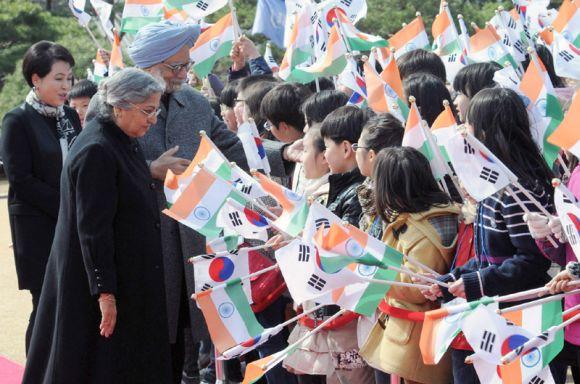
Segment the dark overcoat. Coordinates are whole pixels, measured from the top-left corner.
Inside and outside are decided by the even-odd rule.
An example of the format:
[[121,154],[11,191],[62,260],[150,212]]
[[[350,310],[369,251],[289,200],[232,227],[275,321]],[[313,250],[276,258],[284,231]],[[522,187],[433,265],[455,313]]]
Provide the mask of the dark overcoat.
[[[179,145],[179,149],[175,156],[191,160],[195,156],[200,143],[200,131],[204,130],[209,137],[230,161],[234,161],[241,167],[247,169],[247,163],[241,142],[235,134],[227,129],[226,125],[216,117],[207,99],[188,85],[184,85],[181,89],[169,95],[168,108],[162,103],[157,121],[139,141],[149,163],[174,146]],[[177,335],[179,317],[183,302],[183,292],[185,288],[190,314],[190,323],[193,339],[196,343],[208,335],[205,321],[195,302],[189,298],[195,291],[193,267],[189,261],[191,257],[205,253],[205,237],[162,213],[161,218],[161,235],[167,299],[167,310],[170,342],[175,343]],[[167,205],[163,189],[163,182],[156,180],[158,211],[163,210]]]
[[[115,124],[94,120],[85,128],[71,148],[62,173],[60,210],[53,246],[50,254],[24,376],[23,383],[37,384],[42,383],[169,383],[172,379],[165,302],[159,214],[153,183],[140,146],[137,141],[128,137]],[[108,339],[99,335],[101,316],[97,299],[100,293],[112,293],[116,296],[117,322],[113,335]]]
[[[42,116],[26,102],[4,115],[0,145],[0,152],[9,183],[8,202],[9,217],[19,288],[38,292],[41,288],[45,269],[52,243],[59,209],[59,197],[60,179],[63,163],[61,149],[56,130],[56,119]],[[73,109],[65,107],[66,116],[79,133],[81,126],[77,113]]]

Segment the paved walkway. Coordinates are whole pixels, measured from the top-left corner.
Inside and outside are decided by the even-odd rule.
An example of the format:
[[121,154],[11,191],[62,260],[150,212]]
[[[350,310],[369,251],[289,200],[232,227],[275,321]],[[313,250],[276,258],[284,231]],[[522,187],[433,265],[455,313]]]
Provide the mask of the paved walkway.
[[31,310],[31,297],[28,291],[19,291],[18,288],[13,254],[11,246],[11,240],[6,198],[8,189],[8,183],[4,180],[0,180],[0,356],[3,356],[13,361],[23,364],[25,360],[25,356],[24,337],[28,322],[28,317]]

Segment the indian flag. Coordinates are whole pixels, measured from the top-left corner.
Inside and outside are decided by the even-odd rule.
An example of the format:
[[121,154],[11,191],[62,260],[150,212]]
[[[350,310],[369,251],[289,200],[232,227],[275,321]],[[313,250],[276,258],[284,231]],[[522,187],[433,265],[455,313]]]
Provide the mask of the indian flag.
[[259,380],[271,369],[281,362],[288,356],[298,349],[300,344],[292,344],[283,350],[279,352],[273,354],[247,364],[242,384],[251,384],[255,383]]
[[434,136],[444,158],[448,162],[450,161],[449,156],[445,148],[445,143],[453,136],[457,133],[457,122],[455,117],[450,106],[449,101],[445,100],[444,103],[444,110],[437,118],[432,125],[431,130]]
[[317,77],[330,76],[337,76],[343,71],[347,64],[346,57],[347,49],[342,39],[338,30],[338,26],[335,24],[331,29],[328,41],[328,46],[327,50],[314,64],[307,66],[304,64],[297,66],[296,71],[297,72],[296,79],[298,81],[302,81],[309,82],[309,76]]
[[347,42],[347,46],[353,51],[369,51],[374,47],[386,47],[390,44],[386,40],[380,37],[364,33],[360,31],[355,27],[347,16],[344,11],[337,11],[336,13],[343,35]]
[[232,177],[232,168],[225,157],[206,134],[202,134],[199,146],[195,156],[191,163],[182,174],[176,175],[169,169],[164,182],[164,190],[168,206],[171,206],[190,182],[199,169],[199,166],[202,164],[210,171],[226,181],[231,181]]
[[442,11],[435,18],[432,25],[432,35],[434,39],[432,50],[441,56],[448,55],[455,52],[461,52],[461,46],[458,34],[447,5],[445,2],[442,6]]
[[532,60],[525,73],[520,84],[520,90],[526,97],[529,101],[527,107],[530,118],[532,137],[541,150],[547,163],[551,167],[557,158],[559,150],[557,146],[552,144],[547,141],[548,138],[563,120],[563,112],[559,101],[555,94],[550,78],[544,65],[535,52],[530,53]]
[[569,151],[579,158],[580,156],[580,131],[578,128],[578,123],[580,120],[580,100],[579,91],[577,90],[573,98],[571,105],[559,127],[548,137],[548,142],[556,145],[565,150]]
[[108,69],[106,64],[104,60],[100,54],[98,50],[97,49],[96,57],[94,61],[93,62],[94,67],[93,74],[93,81],[97,83],[98,83],[106,77],[108,73]]
[[119,35],[116,31],[113,31],[114,37],[110,56],[109,69],[109,76],[121,69],[124,68],[123,58],[121,46],[121,39]]
[[430,44],[428,36],[426,32],[424,23],[420,13],[417,13],[417,17],[410,23],[406,25],[388,40],[390,46],[395,48],[395,59],[406,53],[418,49],[430,50]]
[[275,182],[257,171],[254,175],[264,191],[273,197],[282,207],[283,211],[279,218],[274,221],[275,226],[280,228],[291,236],[297,236],[303,230],[308,214],[308,205],[305,197],[297,194]]
[[243,244],[243,239],[238,235],[231,235],[222,237],[206,242],[206,250],[207,254],[215,254],[219,252],[231,252],[237,250],[239,245]]
[[130,34],[134,34],[138,32],[138,30],[147,25],[162,20],[164,14],[163,10],[164,6],[162,0],[126,0],[125,3],[122,16],[121,32],[125,32]]
[[555,28],[554,29],[564,36],[567,40],[573,43],[576,47],[580,48],[580,11],[578,1],[564,0],[561,5],[557,16],[551,25]]
[[[514,324],[523,328],[533,335],[539,335],[551,327],[563,323],[561,301],[554,301],[516,311],[505,313],[502,316]],[[505,382],[522,382],[522,378],[526,376],[526,369],[535,367],[538,372],[542,368],[547,366],[562,349],[564,344],[564,330],[560,330],[556,334],[554,341],[548,343],[541,347],[541,351],[534,349],[525,354],[519,359],[509,364],[500,366],[501,375]],[[529,340],[522,340],[520,345]]]
[[194,45],[189,52],[195,73],[201,78],[206,77],[212,70],[217,60],[221,58],[229,55],[235,38],[233,20],[231,12],[223,17],[211,27],[201,34]]
[[424,320],[420,338],[419,345],[423,358],[424,363],[430,365],[437,364],[443,356],[454,339],[460,332],[463,319],[469,315],[480,305],[487,305],[495,302],[492,298],[485,297],[477,301],[468,302],[461,298],[457,298],[443,306],[442,308],[425,312]]
[[321,264],[324,270],[332,273],[340,270],[351,263],[357,263],[369,265],[375,265],[380,264],[380,260],[365,252],[364,248],[354,239],[350,235],[340,224],[331,224],[330,228],[326,231],[323,227],[318,230],[313,239],[319,251]]
[[[305,62],[311,58],[313,54],[313,47],[310,40],[313,39],[310,17],[312,16],[312,10],[309,5],[305,5],[302,11],[294,16],[294,21],[289,43],[281,64],[278,74],[280,78],[287,81],[291,81],[303,79],[304,83],[313,80],[313,76],[307,76],[301,72],[299,79],[294,78],[296,66]],[[308,78],[308,81],[302,78]]]
[[434,152],[439,149],[433,147],[430,142],[426,130],[423,126],[422,120],[416,104],[413,97],[411,101],[411,106],[404,133],[402,145],[405,146],[412,147],[420,151],[428,160],[434,177],[438,180],[442,179],[447,172],[443,160],[438,158],[437,153]]
[[507,63],[515,68],[518,68],[518,64],[502,43],[500,38],[495,29],[490,23],[485,28],[478,30],[470,39],[470,52],[468,58],[475,62],[484,62],[493,61],[505,67]]
[[230,281],[225,288],[211,289],[201,292],[196,295],[196,301],[204,316],[213,343],[215,347],[220,354],[233,347],[249,339],[261,334],[264,330],[257,320],[253,312],[238,278]]
[[233,187],[228,183],[204,168],[200,168],[191,181],[174,202],[169,209],[165,209],[163,213],[171,217],[181,223],[195,230],[205,236],[210,240],[218,237],[222,229],[216,226],[218,213],[229,197],[241,203],[245,203],[238,193],[234,192]]
[[393,55],[391,55],[387,64],[381,75],[377,74],[375,70],[368,63],[364,63],[364,72],[367,94],[367,103],[372,110],[378,113],[390,113],[402,122],[406,120],[409,110],[402,97],[402,84],[397,66]]

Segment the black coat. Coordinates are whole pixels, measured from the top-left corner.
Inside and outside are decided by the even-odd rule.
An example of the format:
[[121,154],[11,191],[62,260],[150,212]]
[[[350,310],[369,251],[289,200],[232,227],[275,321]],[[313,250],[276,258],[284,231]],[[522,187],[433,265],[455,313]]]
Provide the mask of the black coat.
[[[25,103],[7,113],[3,119],[0,151],[9,183],[8,209],[19,287],[21,289],[40,290],[48,257],[52,243],[59,209],[59,199],[60,179],[62,168],[62,154],[56,130],[56,120],[42,116],[28,104]],[[66,116],[78,132],[82,128],[77,114],[72,108],[65,107]]]
[[[171,381],[171,374],[161,248],[159,214],[153,183],[139,144],[127,136],[114,124],[92,120],[78,137],[72,147],[64,167],[61,183],[61,204],[54,242],[49,259],[25,371],[23,383],[155,383],[163,384]],[[113,335],[108,339],[99,335],[100,313],[97,297],[101,293],[114,293],[117,303],[117,323]]]

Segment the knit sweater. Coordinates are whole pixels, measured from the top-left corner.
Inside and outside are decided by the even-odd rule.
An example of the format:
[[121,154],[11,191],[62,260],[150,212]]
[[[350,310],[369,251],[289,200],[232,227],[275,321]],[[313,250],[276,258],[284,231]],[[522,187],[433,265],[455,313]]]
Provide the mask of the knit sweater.
[[[551,263],[542,254],[529,232],[527,225],[523,219],[524,211],[512,196],[503,190],[479,203],[474,227],[475,231],[474,237],[476,257],[470,260],[463,266],[455,268],[451,273],[442,277],[442,281],[450,281],[462,278],[465,286],[466,300],[471,301],[486,296],[502,295],[526,290],[544,285],[549,279],[547,272]],[[538,186],[532,189],[528,184],[527,188],[539,203],[550,210],[550,196],[544,189]],[[540,211],[520,190],[515,193],[531,213]]]

